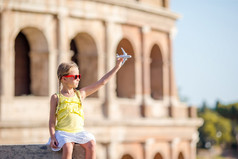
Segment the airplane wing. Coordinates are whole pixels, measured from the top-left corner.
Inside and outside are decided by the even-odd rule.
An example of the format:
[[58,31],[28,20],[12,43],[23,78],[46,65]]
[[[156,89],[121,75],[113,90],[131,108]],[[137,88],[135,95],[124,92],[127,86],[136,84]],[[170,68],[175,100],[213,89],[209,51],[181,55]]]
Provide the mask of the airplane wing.
[[121,49],[124,55],[128,55],[127,54],[121,46]]

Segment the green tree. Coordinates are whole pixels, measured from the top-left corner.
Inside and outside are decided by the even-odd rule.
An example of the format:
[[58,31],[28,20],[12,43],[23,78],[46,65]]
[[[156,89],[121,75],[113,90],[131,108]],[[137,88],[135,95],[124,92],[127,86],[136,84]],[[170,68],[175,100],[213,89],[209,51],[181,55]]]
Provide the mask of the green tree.
[[199,113],[205,112],[205,111],[209,109],[206,101],[203,101],[201,108],[199,109]]
[[236,145],[238,145],[238,103],[229,104],[227,105],[223,105],[220,103],[218,103],[216,107],[216,111],[221,115],[226,118],[231,120],[232,126],[232,140],[235,141],[236,141]]
[[198,111],[200,112],[199,115],[202,119],[203,117],[204,122],[203,126],[199,128],[200,139],[199,144],[200,147],[204,147],[208,148],[213,145],[216,144],[222,144],[224,145],[230,142],[231,140],[230,133],[231,135],[231,124],[229,120],[224,118],[214,111],[211,110],[207,108],[205,110],[203,106],[203,108],[202,111]]

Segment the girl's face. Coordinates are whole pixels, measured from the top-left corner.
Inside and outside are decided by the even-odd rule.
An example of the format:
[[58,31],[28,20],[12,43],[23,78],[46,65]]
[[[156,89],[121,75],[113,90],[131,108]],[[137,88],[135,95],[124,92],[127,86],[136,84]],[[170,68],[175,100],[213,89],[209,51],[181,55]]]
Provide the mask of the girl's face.
[[[63,77],[63,81],[65,85],[66,84],[68,87],[77,88],[80,80],[79,78],[75,79],[75,77]],[[79,71],[77,67],[74,67],[70,68],[68,76],[69,75],[75,75],[73,76],[78,75],[79,75]]]

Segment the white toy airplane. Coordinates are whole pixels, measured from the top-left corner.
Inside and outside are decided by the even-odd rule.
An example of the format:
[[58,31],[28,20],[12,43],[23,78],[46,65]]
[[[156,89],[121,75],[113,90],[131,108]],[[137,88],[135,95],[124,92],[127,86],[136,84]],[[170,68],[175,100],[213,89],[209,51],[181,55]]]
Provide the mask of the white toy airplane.
[[127,59],[133,57],[131,55],[127,55],[127,54],[124,50],[122,47],[121,49],[123,53],[123,55],[118,55],[118,53],[116,57],[119,58],[123,58],[124,59],[122,63],[122,66],[124,64]]

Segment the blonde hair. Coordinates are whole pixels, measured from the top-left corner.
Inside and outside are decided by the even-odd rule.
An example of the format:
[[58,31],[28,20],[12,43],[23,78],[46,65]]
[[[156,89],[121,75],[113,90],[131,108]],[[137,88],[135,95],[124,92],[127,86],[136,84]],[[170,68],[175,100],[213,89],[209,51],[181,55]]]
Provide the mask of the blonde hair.
[[[58,89],[59,93],[59,98],[61,94],[61,80],[63,76],[68,75],[71,68],[75,67],[79,69],[77,64],[73,62],[69,62],[71,63],[62,63],[58,66],[57,73],[59,84],[59,91]],[[75,88],[74,90],[76,93],[79,99],[80,99],[80,96],[79,96],[77,91],[76,90]],[[58,99],[58,106],[60,103],[60,99]]]
[[74,67],[78,68],[77,64],[73,62],[69,62],[71,63],[62,63],[58,66],[57,75],[60,82],[62,80],[60,79],[64,76],[69,74],[69,70],[73,67]]

